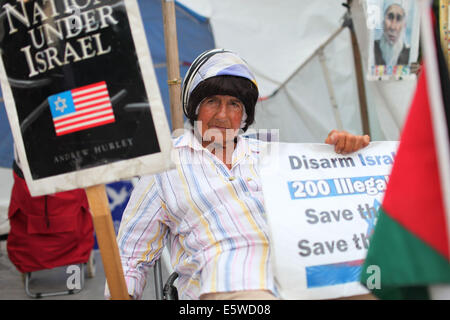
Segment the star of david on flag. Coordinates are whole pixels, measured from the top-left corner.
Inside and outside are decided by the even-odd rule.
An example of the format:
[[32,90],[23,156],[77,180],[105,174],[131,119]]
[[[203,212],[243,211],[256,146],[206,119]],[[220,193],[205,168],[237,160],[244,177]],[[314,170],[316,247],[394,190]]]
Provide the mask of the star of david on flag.
[[66,91],[47,97],[51,111],[57,137],[59,136],[115,122],[115,119],[106,83],[105,81],[96,83]]

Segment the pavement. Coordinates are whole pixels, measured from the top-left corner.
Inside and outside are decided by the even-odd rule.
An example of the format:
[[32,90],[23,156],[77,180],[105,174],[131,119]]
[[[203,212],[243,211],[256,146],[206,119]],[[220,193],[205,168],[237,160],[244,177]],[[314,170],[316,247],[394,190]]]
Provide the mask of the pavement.
[[[0,300],[37,300],[27,295],[24,284],[23,276],[16,268],[9,259],[6,250],[6,241],[0,241]],[[68,286],[78,284],[81,282],[75,282],[72,276],[76,273],[68,266],[63,266],[57,268],[33,272],[29,281],[29,290],[31,293],[42,292],[62,292],[67,290]],[[99,250],[94,250],[95,268],[95,276],[89,277],[86,264],[84,268],[85,276],[81,291],[70,295],[61,295],[38,298],[44,300],[104,300],[105,276],[101,256]],[[142,300],[155,300],[154,277],[153,269],[151,269],[148,274],[147,284],[143,296]],[[170,274],[169,269],[165,266],[163,261],[162,268],[163,282],[167,279]]]

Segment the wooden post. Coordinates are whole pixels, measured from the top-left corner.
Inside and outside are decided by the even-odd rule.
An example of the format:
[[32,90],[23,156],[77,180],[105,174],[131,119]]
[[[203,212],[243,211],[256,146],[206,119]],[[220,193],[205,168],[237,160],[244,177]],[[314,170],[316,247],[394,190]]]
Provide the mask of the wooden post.
[[439,0],[439,24],[441,43],[442,49],[444,52],[444,56],[446,60],[448,69],[450,70],[450,39],[449,20],[450,12],[449,14],[450,8],[450,0]]
[[[368,111],[366,96],[365,87],[361,57],[357,40],[356,34],[354,30],[354,25],[352,21],[349,27],[351,38],[354,60],[354,66],[356,74],[358,93],[359,100],[363,134],[370,135],[370,129]],[[347,7],[350,13],[352,0],[347,0]]]
[[110,292],[112,300],[126,300],[130,299],[124,277],[115,233],[106,192],[104,185],[96,185],[85,189],[93,219],[97,240],[101,255],[106,278]]
[[175,4],[173,0],[162,0],[162,8],[164,27],[164,32],[166,55],[168,80],[170,100],[170,105],[172,130],[183,128],[183,115],[181,105],[181,81],[179,67],[179,60],[177,36],[175,9]]

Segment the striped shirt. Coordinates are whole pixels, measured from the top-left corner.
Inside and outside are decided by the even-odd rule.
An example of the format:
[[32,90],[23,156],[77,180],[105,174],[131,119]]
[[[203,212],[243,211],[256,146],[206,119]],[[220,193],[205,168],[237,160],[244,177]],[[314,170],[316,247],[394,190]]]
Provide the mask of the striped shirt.
[[123,215],[118,236],[118,241],[125,278],[130,295],[137,299],[141,299],[148,270],[159,257],[164,246],[168,246],[173,268],[179,275],[176,284],[181,299],[197,299],[204,293],[244,290],[269,290],[275,293],[275,287],[270,262],[270,253],[262,190],[258,170],[259,149],[262,141],[239,137],[232,158],[232,166],[231,170],[220,160],[200,144],[191,131],[174,140],[175,169],[154,175],[142,177],[134,189]]

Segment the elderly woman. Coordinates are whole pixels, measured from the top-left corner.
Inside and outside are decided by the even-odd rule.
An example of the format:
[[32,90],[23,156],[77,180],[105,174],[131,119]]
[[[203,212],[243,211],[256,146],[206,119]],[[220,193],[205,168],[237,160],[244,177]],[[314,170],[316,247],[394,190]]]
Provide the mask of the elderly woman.
[[[277,294],[270,263],[270,252],[267,223],[258,165],[260,142],[238,135],[240,130],[244,131],[253,123],[258,93],[255,78],[244,61],[235,53],[220,48],[202,53],[192,64],[183,83],[183,109],[193,128],[174,140],[176,169],[158,174],[142,177],[133,192],[122,218],[118,239],[124,273],[130,296],[136,299],[141,298],[146,279],[147,271],[159,257],[163,247],[168,242],[172,266],[179,275],[177,286],[181,299],[275,299]],[[326,141],[344,152],[351,152],[369,144],[369,136],[355,136],[345,132],[332,131]]]

